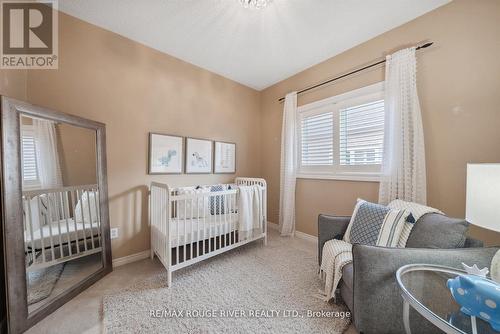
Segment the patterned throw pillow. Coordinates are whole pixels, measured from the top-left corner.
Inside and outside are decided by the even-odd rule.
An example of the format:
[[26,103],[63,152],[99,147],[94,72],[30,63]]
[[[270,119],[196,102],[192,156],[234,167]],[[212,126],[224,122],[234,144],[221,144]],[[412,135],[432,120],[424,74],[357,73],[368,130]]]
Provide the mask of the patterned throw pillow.
[[344,241],[351,243],[392,247],[398,246],[399,239],[405,223],[410,216],[410,212],[405,210],[397,210],[391,209],[385,206],[368,202],[358,199],[350,222],[344,237]]

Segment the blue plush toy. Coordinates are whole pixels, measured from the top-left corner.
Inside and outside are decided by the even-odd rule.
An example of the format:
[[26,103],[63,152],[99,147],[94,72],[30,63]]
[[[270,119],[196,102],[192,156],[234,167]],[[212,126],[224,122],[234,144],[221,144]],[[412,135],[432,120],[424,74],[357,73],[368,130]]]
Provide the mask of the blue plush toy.
[[450,290],[453,297],[460,306],[462,312],[470,316],[474,316],[480,318],[489,323],[495,331],[500,331],[500,285],[483,277],[475,275],[461,275],[447,281],[447,286]]

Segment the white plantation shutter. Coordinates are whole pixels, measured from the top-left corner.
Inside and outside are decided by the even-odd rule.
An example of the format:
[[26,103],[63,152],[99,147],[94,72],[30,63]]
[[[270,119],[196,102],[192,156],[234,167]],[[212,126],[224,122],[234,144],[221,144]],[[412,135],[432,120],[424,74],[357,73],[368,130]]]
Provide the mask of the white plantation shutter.
[[35,140],[34,135],[32,129],[26,128],[22,130],[21,142],[22,164],[22,171],[23,183],[25,187],[29,188],[33,188],[39,185],[39,179],[37,165],[36,153],[35,144]]
[[370,181],[379,181],[383,155],[384,136],[385,126],[384,81],[345,93],[298,107],[298,136],[299,162],[298,177],[305,178],[332,179]]
[[365,165],[379,165],[382,163],[384,130],[384,100],[379,100],[339,110],[339,155],[340,165],[350,165],[354,166]]
[[301,166],[331,166],[334,162],[333,153],[334,155],[333,140],[333,119],[334,117],[333,112],[327,112],[319,114],[303,117],[301,121],[301,141],[300,145],[301,153]]

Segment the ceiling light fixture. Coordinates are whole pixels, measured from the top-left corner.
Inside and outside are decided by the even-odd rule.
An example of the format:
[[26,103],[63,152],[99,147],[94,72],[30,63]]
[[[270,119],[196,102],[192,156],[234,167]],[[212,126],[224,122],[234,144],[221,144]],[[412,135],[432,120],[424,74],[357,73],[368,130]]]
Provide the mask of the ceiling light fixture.
[[272,0],[240,0],[240,2],[244,8],[248,8],[261,9],[265,8],[268,4],[272,2]]

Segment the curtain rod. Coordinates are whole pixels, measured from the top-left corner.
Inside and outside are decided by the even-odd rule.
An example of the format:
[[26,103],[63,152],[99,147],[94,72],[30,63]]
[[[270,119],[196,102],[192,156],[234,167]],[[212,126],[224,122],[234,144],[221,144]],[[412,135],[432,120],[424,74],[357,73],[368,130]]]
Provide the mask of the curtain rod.
[[[303,89],[297,92],[297,94],[301,94],[303,93],[333,82],[357,73],[373,67],[382,64],[386,62],[386,61],[385,57],[383,60],[377,61],[371,64],[336,77],[325,81],[320,83]],[[416,50],[424,49],[429,47],[434,44],[432,43],[434,42],[428,42],[424,44],[417,47],[416,46]],[[284,101],[285,97],[281,97],[278,101],[280,102]]]

